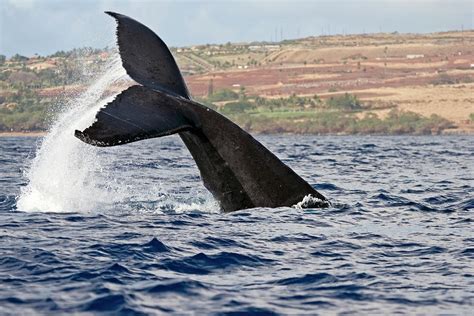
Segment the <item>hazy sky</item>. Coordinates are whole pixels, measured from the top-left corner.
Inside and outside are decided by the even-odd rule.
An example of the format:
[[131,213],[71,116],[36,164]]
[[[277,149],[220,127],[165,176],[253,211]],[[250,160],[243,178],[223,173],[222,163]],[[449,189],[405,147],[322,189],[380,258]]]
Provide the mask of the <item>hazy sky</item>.
[[0,0],[0,53],[9,56],[18,53],[29,56],[37,53],[41,55],[83,46],[102,47],[114,45],[115,21],[102,11],[109,10],[129,15],[150,27],[171,46],[261,40],[284,39],[323,34],[375,32],[431,32],[458,29],[472,29],[474,16],[474,0],[372,0],[272,1],[204,1],[96,0]]

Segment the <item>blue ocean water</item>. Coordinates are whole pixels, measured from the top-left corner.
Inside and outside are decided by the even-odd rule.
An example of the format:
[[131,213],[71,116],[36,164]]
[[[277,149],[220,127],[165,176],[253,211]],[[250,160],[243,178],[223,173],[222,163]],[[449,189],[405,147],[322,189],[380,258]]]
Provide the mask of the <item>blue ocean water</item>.
[[41,137],[0,138],[0,315],[41,314],[186,314],[236,315],[241,314],[396,314],[471,314],[474,307],[474,142],[473,136],[399,137],[301,136],[258,136],[258,139],[333,202],[329,209],[257,208],[223,215],[203,187],[193,160],[177,136],[154,139],[111,148],[93,148],[83,144],[72,151],[61,144],[54,156],[35,163],[37,148],[42,142]]

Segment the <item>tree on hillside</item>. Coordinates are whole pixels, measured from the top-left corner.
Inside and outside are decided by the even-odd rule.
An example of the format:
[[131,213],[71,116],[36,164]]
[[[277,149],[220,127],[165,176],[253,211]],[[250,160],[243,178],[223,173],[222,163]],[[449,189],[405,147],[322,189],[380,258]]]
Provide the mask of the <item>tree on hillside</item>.
[[16,62],[24,62],[28,60],[28,58],[24,56],[18,54],[14,54],[16,55],[12,56],[10,60]]
[[67,57],[68,55],[67,53],[62,50],[60,51],[58,51],[48,57]]
[[239,100],[241,101],[245,101],[247,97],[246,96],[246,91],[244,86],[240,86],[239,95]]
[[208,96],[208,100],[211,102],[217,102],[224,101],[237,100],[240,96],[235,92],[229,89],[222,89],[215,91],[213,90],[212,94]]
[[361,104],[357,97],[354,95],[347,93],[343,94],[345,95],[336,96],[332,97],[326,101],[327,105],[332,108],[335,108],[347,110],[356,110],[361,108]]

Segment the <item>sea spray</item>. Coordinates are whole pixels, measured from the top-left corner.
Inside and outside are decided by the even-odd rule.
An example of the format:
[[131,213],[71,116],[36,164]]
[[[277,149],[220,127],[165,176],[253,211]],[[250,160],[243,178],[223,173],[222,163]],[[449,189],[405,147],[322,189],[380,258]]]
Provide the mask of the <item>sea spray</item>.
[[[56,115],[56,119],[39,145],[35,156],[25,174],[29,184],[22,189],[17,201],[17,209],[21,211],[34,212],[101,212],[106,210],[144,212],[188,212],[197,210],[207,212],[215,212],[219,210],[217,203],[203,187],[178,198],[173,194],[169,194],[165,183],[147,183],[134,179],[125,179],[119,175],[116,167],[127,163],[119,153],[124,151],[119,147],[99,148],[84,143],[74,137],[74,131],[86,129],[94,120],[98,110],[112,100],[115,96],[102,97],[108,89],[117,84],[130,83],[129,79],[121,65],[120,57],[116,54],[108,64],[103,74],[95,80],[84,93],[68,101]],[[133,161],[141,157],[130,157]],[[138,179],[140,172],[136,170]]]
[[25,175],[29,182],[27,186],[23,188],[17,202],[17,209],[24,211],[37,211],[60,212],[83,211],[92,210],[105,201],[109,203],[114,202],[113,188],[95,181],[102,168],[101,157],[98,153],[98,148],[85,144],[74,137],[74,130],[79,129],[84,129],[93,122],[96,112],[114,97],[102,98],[108,87],[126,78],[126,71],[122,68],[119,56],[115,55],[108,64],[104,73],[93,82],[86,91],[66,104],[42,141],[33,160],[29,169],[25,171]]

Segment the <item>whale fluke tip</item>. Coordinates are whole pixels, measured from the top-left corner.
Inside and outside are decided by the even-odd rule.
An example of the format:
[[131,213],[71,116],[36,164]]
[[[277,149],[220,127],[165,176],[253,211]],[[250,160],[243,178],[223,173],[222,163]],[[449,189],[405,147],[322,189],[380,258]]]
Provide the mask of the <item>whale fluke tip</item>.
[[86,133],[87,131],[82,132],[78,130],[75,130],[74,135],[75,137],[84,142],[90,145],[98,147],[103,147],[112,146],[116,143],[110,142],[104,142],[93,139],[87,134]]
[[115,18],[117,18],[118,13],[117,13],[110,11],[105,11],[103,12]]
[[78,131],[80,130],[75,130],[74,135],[77,138],[86,143],[94,145],[93,144],[93,143],[90,139],[90,138],[85,135],[84,132]]

